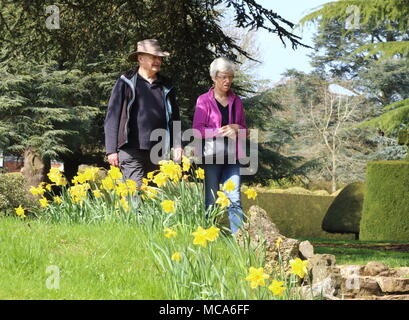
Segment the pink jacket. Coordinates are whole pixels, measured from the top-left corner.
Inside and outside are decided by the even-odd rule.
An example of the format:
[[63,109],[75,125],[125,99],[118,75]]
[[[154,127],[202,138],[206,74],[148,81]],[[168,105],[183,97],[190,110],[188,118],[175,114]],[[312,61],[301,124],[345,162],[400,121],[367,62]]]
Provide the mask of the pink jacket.
[[[214,90],[212,86],[209,91],[199,96],[197,100],[193,121],[193,129],[197,129],[201,134],[196,138],[206,138],[219,137],[218,130],[221,126],[222,118],[221,114],[214,97]],[[240,142],[237,147],[237,157],[239,159],[245,156],[243,149],[241,144],[245,142],[246,137],[248,134],[245,118],[243,104],[240,98],[231,91],[229,91],[228,96],[229,119],[228,123],[233,125],[232,116],[232,110],[233,102],[235,105],[235,123],[239,125],[240,129],[244,129],[245,133],[238,134]]]

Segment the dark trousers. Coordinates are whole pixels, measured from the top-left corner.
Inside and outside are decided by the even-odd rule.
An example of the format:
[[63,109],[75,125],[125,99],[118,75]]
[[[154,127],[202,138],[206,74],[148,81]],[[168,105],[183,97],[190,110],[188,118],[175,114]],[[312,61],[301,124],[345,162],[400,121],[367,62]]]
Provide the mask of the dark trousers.
[[149,172],[159,169],[159,165],[152,163],[150,156],[150,150],[144,150],[132,148],[125,148],[120,150],[118,155],[119,159],[119,166],[125,180],[129,179],[137,182],[139,188],[142,184],[142,179],[146,177]]

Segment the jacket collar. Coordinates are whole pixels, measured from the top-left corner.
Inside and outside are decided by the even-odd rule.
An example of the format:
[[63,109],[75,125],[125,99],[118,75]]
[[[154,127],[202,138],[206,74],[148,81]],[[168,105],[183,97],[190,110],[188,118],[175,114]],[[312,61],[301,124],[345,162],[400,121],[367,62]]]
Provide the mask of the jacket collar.
[[[229,90],[227,94],[228,96],[228,100],[229,106],[232,106],[234,100],[236,96],[232,90]],[[208,98],[215,101],[214,92],[214,86],[213,86],[209,89],[208,94]]]

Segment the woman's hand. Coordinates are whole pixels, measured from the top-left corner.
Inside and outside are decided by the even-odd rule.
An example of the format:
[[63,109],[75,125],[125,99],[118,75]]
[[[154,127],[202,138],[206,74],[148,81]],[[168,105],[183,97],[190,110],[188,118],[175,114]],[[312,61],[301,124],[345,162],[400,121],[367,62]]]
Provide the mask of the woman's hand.
[[232,139],[236,138],[238,131],[240,128],[238,124],[231,124],[224,126],[219,129],[219,133],[223,135],[221,136],[227,137]]

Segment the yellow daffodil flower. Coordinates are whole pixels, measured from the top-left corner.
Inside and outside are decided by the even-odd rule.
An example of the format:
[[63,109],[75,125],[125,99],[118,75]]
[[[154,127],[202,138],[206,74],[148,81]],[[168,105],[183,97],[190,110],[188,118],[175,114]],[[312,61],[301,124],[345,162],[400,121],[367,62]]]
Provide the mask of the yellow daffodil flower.
[[199,169],[195,170],[196,178],[204,180],[202,179],[205,179],[205,174],[203,169],[201,168],[197,168]]
[[166,213],[175,213],[175,201],[171,200],[165,200],[161,202],[162,208]]
[[165,237],[171,239],[169,238],[173,238],[176,237],[177,233],[177,232],[169,228],[166,228],[164,229]]
[[206,229],[206,238],[208,241],[212,241],[216,240],[219,235],[219,233],[220,229],[214,226],[213,226],[208,229]]
[[253,290],[259,286],[265,286],[265,279],[266,281],[269,277],[269,275],[265,273],[262,267],[258,268],[250,267],[249,269],[249,273],[245,280],[250,281],[250,285]]
[[99,198],[102,197],[102,192],[98,189],[94,190],[93,189],[93,194],[95,198]]
[[282,296],[283,296],[286,289],[286,287],[282,285],[285,283],[282,281],[273,280],[269,287],[268,288],[272,293],[273,295]]
[[163,172],[161,172],[154,176],[153,182],[160,188],[164,186],[167,182],[168,178]]
[[223,190],[228,191],[226,192],[231,192],[235,190],[236,185],[230,178],[223,186]]
[[180,262],[181,260],[181,256],[180,252],[176,252],[172,254],[171,259],[173,261]]
[[307,268],[308,266],[308,260],[304,260],[304,261],[299,258],[297,258],[289,261],[291,268],[292,268],[291,273],[298,275],[300,278],[304,278],[304,277],[308,272]]
[[102,189],[104,189],[108,191],[111,190],[113,190],[115,187],[113,180],[109,177],[108,176],[101,181],[102,185]]
[[62,200],[60,196],[54,196],[53,199],[54,202],[58,204],[61,204],[62,202]]
[[182,156],[182,162],[183,168],[181,169],[185,172],[188,172],[190,169],[191,164],[190,159],[185,156]]
[[48,206],[48,200],[44,197],[43,197],[39,200],[41,207],[42,207],[44,208]]
[[279,238],[278,237],[276,241],[275,245],[276,243],[276,247],[278,250],[280,246],[283,241],[284,240],[280,237]]
[[217,191],[218,198],[217,199],[215,202],[217,204],[218,204],[223,208],[230,206],[230,201],[227,196],[226,196],[224,192],[220,191]]
[[25,212],[25,211],[20,204],[19,207],[15,208],[15,211],[17,215],[18,216],[22,218],[26,217]]
[[110,166],[110,170],[108,171],[108,175],[111,179],[116,180],[118,180],[122,178],[122,173],[121,173],[119,168],[118,167]]
[[208,235],[207,231],[200,226],[199,226],[196,231],[191,234],[196,238],[194,238],[193,243],[195,245],[201,245],[204,247],[208,246],[207,245],[207,239]]
[[248,199],[252,199],[255,200],[257,196],[257,192],[254,189],[250,188],[248,190],[244,192],[247,195]]

